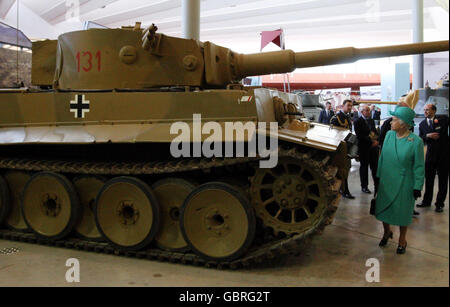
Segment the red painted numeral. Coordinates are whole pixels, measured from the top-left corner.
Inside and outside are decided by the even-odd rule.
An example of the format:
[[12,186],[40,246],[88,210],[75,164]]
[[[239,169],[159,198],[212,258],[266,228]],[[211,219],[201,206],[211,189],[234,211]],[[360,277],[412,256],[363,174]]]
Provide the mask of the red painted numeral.
[[[93,57],[91,52],[89,51],[83,51],[80,56],[80,52],[77,52],[76,56],[77,64],[77,71],[80,72],[80,68],[84,69],[82,70],[86,72],[87,72],[91,71],[93,67],[93,62],[92,64]],[[97,69],[100,73],[101,69],[101,51],[97,51],[95,58],[97,61]],[[81,58],[86,58],[87,64],[87,66],[81,66]]]
[[87,61],[88,61],[88,67],[84,67],[83,65],[83,69],[85,72],[89,72],[92,68],[92,56],[91,52],[83,52],[83,57],[85,57],[85,55],[88,55],[89,57]]

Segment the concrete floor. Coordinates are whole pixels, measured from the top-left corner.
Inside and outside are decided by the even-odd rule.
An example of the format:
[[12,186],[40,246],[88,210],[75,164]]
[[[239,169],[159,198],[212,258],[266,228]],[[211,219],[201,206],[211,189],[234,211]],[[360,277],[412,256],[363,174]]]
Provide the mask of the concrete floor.
[[[20,252],[9,255],[0,255],[0,286],[191,286],[195,287],[210,286],[249,286],[253,287],[280,286],[449,286],[449,224],[448,197],[444,213],[438,214],[432,209],[419,209],[421,215],[413,221],[407,236],[408,244],[407,252],[404,256],[395,254],[399,230],[394,228],[394,239],[383,250],[377,246],[382,234],[382,225],[368,214],[371,195],[360,194],[358,168],[358,164],[354,164],[350,178],[351,192],[356,196],[355,200],[343,199],[333,224],[327,227],[322,236],[317,236],[302,255],[297,257],[290,256],[272,263],[247,270],[225,271],[122,257],[0,240],[0,249],[11,247],[19,248]],[[80,283],[70,285],[65,279],[67,258],[77,258],[80,263]],[[367,283],[365,277],[368,269],[365,265],[368,258],[376,258],[380,263],[380,283]]]

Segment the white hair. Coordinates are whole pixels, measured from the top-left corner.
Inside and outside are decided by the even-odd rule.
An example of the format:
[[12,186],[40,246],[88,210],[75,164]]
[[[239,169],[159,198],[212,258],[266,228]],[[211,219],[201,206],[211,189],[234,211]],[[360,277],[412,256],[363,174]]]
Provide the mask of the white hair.
[[406,123],[401,119],[398,117],[396,117],[400,124],[400,125],[404,125],[409,131],[412,127],[412,126]]
[[364,110],[365,107],[368,107],[370,109],[369,105],[367,104],[362,104],[359,106],[359,110],[361,111]]

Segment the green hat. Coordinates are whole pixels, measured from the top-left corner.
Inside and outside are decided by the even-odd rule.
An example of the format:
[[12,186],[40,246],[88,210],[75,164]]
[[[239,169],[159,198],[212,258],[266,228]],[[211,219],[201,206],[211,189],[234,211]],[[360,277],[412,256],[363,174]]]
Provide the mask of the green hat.
[[402,120],[405,123],[411,126],[415,126],[414,119],[416,114],[411,108],[405,107],[396,107],[395,111],[394,112],[390,111],[389,113],[393,116],[395,116]]

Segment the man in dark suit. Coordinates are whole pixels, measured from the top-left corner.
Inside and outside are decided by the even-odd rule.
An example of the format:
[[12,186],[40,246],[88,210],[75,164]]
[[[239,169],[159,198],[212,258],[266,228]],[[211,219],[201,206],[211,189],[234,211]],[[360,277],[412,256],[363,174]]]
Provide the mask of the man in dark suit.
[[374,120],[376,127],[379,127],[380,125],[381,115],[381,111],[375,105],[371,105],[370,108],[370,118]]
[[370,108],[370,118],[374,120],[375,121],[380,121],[381,117],[381,111],[378,110],[375,106],[376,105],[371,105]]
[[377,181],[376,177],[379,153],[378,148],[377,134],[374,120],[371,117],[370,107],[366,105],[361,105],[361,115],[354,123],[355,132],[358,139],[358,152],[360,163],[360,168],[359,172],[360,174],[361,188],[363,193],[371,194],[371,192],[368,188],[368,168],[370,167],[375,186]]
[[332,107],[330,102],[327,101],[326,104],[326,108],[323,110],[321,112],[319,116],[319,123],[321,123],[329,125],[330,123],[331,118],[334,116],[334,113],[332,109],[330,108]]
[[448,125],[448,116],[436,116],[436,106],[432,104],[427,104],[424,108],[424,114],[426,118],[420,123],[419,128],[420,135],[427,147],[427,151],[425,161],[425,193],[421,204],[416,206],[422,208],[431,206],[433,195],[434,180],[437,172],[439,181],[439,188],[435,205],[436,207],[435,211],[439,213],[443,212],[444,202],[447,195],[448,185],[448,148],[449,144]]
[[[331,118],[330,123],[331,125],[340,127],[348,129],[352,132],[352,119],[350,114],[352,110],[353,104],[352,100],[346,99],[343,103],[342,108],[336,115]],[[341,186],[341,193],[344,198],[352,199],[356,198],[350,193],[348,186],[348,178],[345,179]],[[350,158],[348,168],[350,169],[351,165]]]

